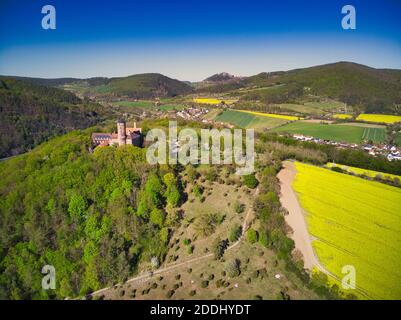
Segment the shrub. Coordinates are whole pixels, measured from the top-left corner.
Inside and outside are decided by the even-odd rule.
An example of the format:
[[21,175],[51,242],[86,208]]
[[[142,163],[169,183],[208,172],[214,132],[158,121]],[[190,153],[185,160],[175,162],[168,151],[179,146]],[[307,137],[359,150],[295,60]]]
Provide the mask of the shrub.
[[201,283],[201,287],[203,288],[207,288],[209,284],[209,281],[205,280],[204,279]]
[[175,291],[173,290],[169,290],[166,295],[167,298],[170,298],[174,295]]
[[214,255],[214,257],[216,260],[221,259],[228,245],[228,241],[226,240],[221,240],[217,238],[214,242],[212,246],[212,250]]
[[195,185],[192,190],[192,192],[196,198],[200,199],[202,197],[203,191],[204,191],[202,187],[198,185]]
[[245,205],[241,203],[238,201],[237,200],[234,204],[234,208],[235,212],[239,214],[244,212],[245,208]]
[[242,227],[238,225],[235,225],[231,230],[229,236],[229,240],[230,242],[234,242],[239,239],[242,233]]
[[250,175],[245,175],[242,177],[243,179],[244,184],[249,188],[254,189],[259,183],[254,174],[248,174]]
[[268,247],[269,243],[269,238],[267,232],[263,231],[260,231],[259,234],[259,243],[264,246],[267,247]]
[[235,260],[227,261],[225,265],[225,269],[229,277],[231,277],[231,278],[239,276],[240,272],[240,260],[238,259],[233,259]]
[[189,296],[194,296],[196,294],[196,290],[192,290],[191,292],[190,290]]
[[251,228],[247,231],[247,238],[248,242],[252,244],[257,242],[258,240],[258,235],[257,231]]

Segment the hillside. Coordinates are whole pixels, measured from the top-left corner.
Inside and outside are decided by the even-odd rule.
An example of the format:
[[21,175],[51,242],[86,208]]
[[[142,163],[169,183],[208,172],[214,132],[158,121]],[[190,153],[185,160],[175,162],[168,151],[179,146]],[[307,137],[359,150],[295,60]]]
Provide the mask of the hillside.
[[16,77],[9,77],[18,80],[22,80],[32,84],[63,88],[85,96],[92,95],[103,95],[115,97],[118,96],[126,96],[131,98],[144,99],[164,97],[173,97],[189,93],[192,91],[191,85],[185,82],[170,78],[157,73],[148,73],[144,74],[138,74],[125,77],[105,78],[107,77],[96,77],[84,79],[70,78],[46,79],[38,78]]
[[81,100],[73,94],[60,89],[43,86],[20,80],[17,80],[5,77],[0,77],[0,112],[1,116],[0,125],[0,157],[2,158],[18,154],[26,151],[53,136],[65,133],[71,130],[91,126],[100,121],[105,113],[104,109],[100,105]]
[[221,72],[223,73],[218,73],[213,75],[209,77],[202,81],[207,82],[226,82],[232,80],[236,78],[235,76],[230,74],[226,72]]
[[[39,299],[75,297],[126,279],[134,272],[140,261],[150,261],[151,257],[164,258],[168,228],[163,229],[165,214],[162,210],[167,202],[171,208],[176,205],[168,196],[177,190],[175,176],[171,173],[159,176],[158,171],[151,169],[145,160],[145,150],[128,145],[120,148],[97,148],[93,153],[89,153],[91,130],[74,131],[44,143],[24,155],[0,163],[0,172],[3,178],[0,183],[0,299]],[[57,273],[55,290],[41,290],[41,267],[46,264],[54,265]],[[180,201],[180,194],[174,200]]]
[[131,98],[145,98],[168,97],[173,97],[179,95],[186,94],[192,91],[192,88],[187,84],[178,80],[170,78],[160,74],[154,73],[150,73],[148,74],[139,74],[126,77],[116,78],[111,78],[105,86],[95,87],[95,91],[105,93],[110,93],[117,95],[129,96]]
[[228,92],[241,95],[241,100],[259,100],[266,103],[284,103],[304,99],[309,95],[319,96],[338,100],[357,107],[366,112],[391,113],[400,113],[399,107],[393,106],[401,103],[401,70],[377,69],[349,62],[339,62],[331,64],[282,72],[263,73],[243,79],[237,82],[221,84],[199,89],[199,91],[220,92]]

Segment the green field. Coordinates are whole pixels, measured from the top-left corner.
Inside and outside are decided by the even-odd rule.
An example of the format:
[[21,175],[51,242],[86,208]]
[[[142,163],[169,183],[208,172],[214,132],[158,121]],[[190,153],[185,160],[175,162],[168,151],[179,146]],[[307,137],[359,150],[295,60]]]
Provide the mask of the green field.
[[[292,186],[298,194],[302,206],[307,213],[306,218],[309,232],[314,239],[312,245],[321,263],[334,277],[336,282],[344,277],[342,270],[343,266],[348,265],[354,266],[356,273],[356,282],[357,296],[376,299],[401,299],[401,189],[383,184],[313,166],[300,163],[295,163],[297,174]],[[346,292],[352,293],[352,289]]]
[[342,142],[355,143],[361,143],[363,139],[372,140],[375,142],[382,142],[385,138],[385,128],[369,128],[357,126],[348,126],[333,124],[324,124],[300,121],[296,121],[277,128],[272,130],[276,132],[285,132],[293,134],[301,134],[318,138]]
[[282,119],[260,116],[248,113],[237,111],[229,110],[225,110],[215,118],[215,121],[224,122],[230,123],[236,126],[243,128],[249,128],[260,129],[264,128],[268,129],[276,127],[286,123],[287,121]]
[[386,136],[386,132],[385,129],[375,128],[364,128],[363,134],[362,137],[363,140],[371,140],[375,142],[380,142],[384,141]]
[[156,106],[154,101],[145,100],[142,100],[138,101],[121,101],[114,103],[116,105],[125,107],[129,107],[147,109],[152,109],[154,110],[159,109],[165,111],[174,110],[180,110],[185,108],[185,106],[176,104],[163,104]]
[[344,106],[344,104],[340,102],[333,100],[329,100],[327,101],[320,101],[322,102],[314,101],[309,101],[297,103],[289,103],[275,104],[276,107],[280,107],[284,110],[291,110],[295,112],[307,114],[321,115],[328,111],[338,110]]

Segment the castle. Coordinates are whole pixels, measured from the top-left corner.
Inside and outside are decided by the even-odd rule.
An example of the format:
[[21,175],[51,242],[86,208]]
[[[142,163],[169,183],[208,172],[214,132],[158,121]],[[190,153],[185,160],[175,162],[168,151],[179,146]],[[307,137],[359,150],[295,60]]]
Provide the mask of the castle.
[[95,146],[99,146],[120,145],[118,146],[127,145],[132,145],[142,147],[143,140],[142,133],[142,129],[137,127],[135,122],[133,128],[127,128],[125,120],[117,120],[117,133],[92,133],[92,141]]

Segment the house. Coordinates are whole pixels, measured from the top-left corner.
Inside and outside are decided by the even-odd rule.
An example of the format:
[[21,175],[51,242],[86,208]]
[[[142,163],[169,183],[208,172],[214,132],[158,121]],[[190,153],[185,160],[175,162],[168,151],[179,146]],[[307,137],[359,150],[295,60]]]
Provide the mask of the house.
[[126,145],[133,145],[138,147],[142,147],[143,142],[142,129],[136,127],[136,123],[134,123],[134,127],[126,127],[126,122],[123,120],[117,120],[117,133],[92,133],[92,141],[95,146]]

